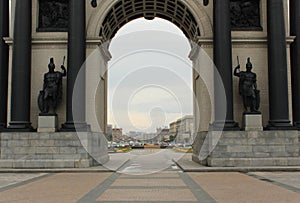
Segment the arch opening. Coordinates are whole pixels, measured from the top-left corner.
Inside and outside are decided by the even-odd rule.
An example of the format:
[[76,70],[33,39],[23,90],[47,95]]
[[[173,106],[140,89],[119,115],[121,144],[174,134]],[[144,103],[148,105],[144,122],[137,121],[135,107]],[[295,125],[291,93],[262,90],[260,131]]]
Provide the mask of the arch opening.
[[[156,18],[152,21],[147,21],[143,18],[139,18],[128,23],[119,30],[110,42],[109,52],[111,53],[112,57],[108,64],[107,76],[108,80],[108,122],[114,126],[122,127],[124,131],[128,133],[128,128],[136,131],[155,132],[156,127],[163,129],[172,122],[187,115],[193,115],[193,99],[192,62],[188,57],[191,50],[189,41],[183,33],[177,26],[170,22],[160,18]],[[148,113],[154,111],[156,113],[157,108],[163,110],[164,115],[158,115],[154,119],[149,117]],[[164,121],[159,120],[163,117]],[[120,119],[125,117],[127,119]]]

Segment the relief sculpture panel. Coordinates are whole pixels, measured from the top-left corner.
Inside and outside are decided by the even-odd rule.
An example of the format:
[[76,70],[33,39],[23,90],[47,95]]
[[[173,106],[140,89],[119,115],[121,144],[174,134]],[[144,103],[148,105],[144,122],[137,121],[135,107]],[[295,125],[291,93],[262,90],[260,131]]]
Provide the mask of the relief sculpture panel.
[[67,31],[68,27],[68,0],[39,0],[39,11],[38,26],[37,31]]
[[260,0],[230,0],[231,16],[231,22],[232,30],[262,30],[260,19]]

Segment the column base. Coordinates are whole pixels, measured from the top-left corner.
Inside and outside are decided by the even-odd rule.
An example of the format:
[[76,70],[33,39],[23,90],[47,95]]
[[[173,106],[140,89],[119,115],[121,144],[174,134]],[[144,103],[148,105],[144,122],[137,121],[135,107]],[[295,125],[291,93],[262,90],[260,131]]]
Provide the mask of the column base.
[[300,121],[295,121],[293,125],[296,129],[296,130],[300,130]]
[[211,125],[211,129],[209,130],[218,131],[240,131],[240,128],[238,123],[232,120],[233,121],[216,121]]
[[78,123],[74,122],[67,122],[63,124],[62,123],[62,128],[58,131],[63,132],[90,132],[91,130],[91,126],[84,122],[81,123],[77,122]]
[[267,130],[296,130],[296,127],[292,126],[290,121],[288,120],[270,120],[268,126],[264,129]]
[[5,132],[34,132],[35,130],[31,125],[31,123],[30,122],[20,121],[13,121],[11,122],[10,122],[8,127],[5,130]]
[[0,132],[1,132],[5,131],[7,127],[6,124],[2,123],[0,123]]

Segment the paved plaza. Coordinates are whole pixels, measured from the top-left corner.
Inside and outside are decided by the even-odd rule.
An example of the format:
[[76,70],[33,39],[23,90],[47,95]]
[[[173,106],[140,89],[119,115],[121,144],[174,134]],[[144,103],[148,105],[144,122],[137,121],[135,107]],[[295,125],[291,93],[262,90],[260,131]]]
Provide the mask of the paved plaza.
[[214,172],[184,173],[180,171],[168,171],[147,175],[129,175],[117,173],[71,173],[27,174],[1,174],[0,191],[0,202],[60,202],[166,202],[266,202],[300,202],[300,172],[258,172],[245,174],[236,172]]
[[[281,202],[300,202],[300,172],[294,171],[278,172],[280,171],[258,172],[232,172],[224,172],[219,168],[217,173],[213,170],[206,172],[204,167],[199,166],[198,172],[184,172],[176,163],[172,161],[181,156],[183,165],[193,167],[197,167],[190,160],[190,154],[181,155],[165,150],[158,151],[144,150],[135,150],[130,153],[122,154],[111,154],[111,161],[106,166],[106,170],[102,167],[84,169],[59,171],[53,170],[36,171],[30,170],[22,171],[15,170],[0,173],[0,202],[26,202],[30,203],[37,202],[47,202],[51,203],[56,202],[79,202],[83,203],[90,202],[178,202],[182,203],[187,202],[231,202],[235,203],[246,202]],[[109,172],[114,170],[118,172]]]

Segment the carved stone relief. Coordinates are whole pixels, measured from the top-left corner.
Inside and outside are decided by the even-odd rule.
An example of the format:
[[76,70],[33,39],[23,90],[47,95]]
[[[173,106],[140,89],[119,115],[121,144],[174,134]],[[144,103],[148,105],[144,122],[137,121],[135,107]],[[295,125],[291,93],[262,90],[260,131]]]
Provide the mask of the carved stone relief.
[[231,22],[232,30],[262,30],[260,19],[260,0],[230,0],[231,18]]
[[[38,27],[37,31],[67,31],[68,27],[68,0],[39,0],[39,18]],[[230,0],[231,18],[231,22],[232,30],[262,30],[260,19],[260,0]]]
[[68,27],[68,16],[69,18],[68,9],[68,0],[39,0],[39,11],[38,26],[37,31],[67,31]]

